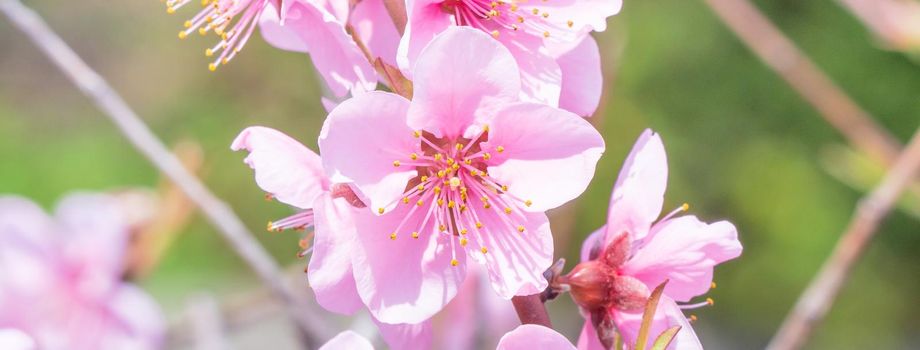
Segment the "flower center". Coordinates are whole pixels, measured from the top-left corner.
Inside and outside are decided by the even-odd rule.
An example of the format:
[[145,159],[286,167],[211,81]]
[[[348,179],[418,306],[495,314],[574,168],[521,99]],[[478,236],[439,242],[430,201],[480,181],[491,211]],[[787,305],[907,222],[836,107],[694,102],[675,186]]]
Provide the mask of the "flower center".
[[[545,9],[541,9],[525,0],[496,1],[488,0],[447,0],[440,5],[444,11],[455,16],[456,24],[477,28],[489,33],[497,39],[503,32],[510,31],[514,32],[521,31],[534,35],[542,36],[548,38],[552,32],[564,29],[549,20],[551,14]],[[565,25],[571,29],[575,23],[571,20],[567,20]]]
[[[214,46],[205,50],[205,55],[209,57],[217,55],[216,59],[209,65],[209,69],[214,72],[220,64],[226,64],[240,52],[258,24],[257,20],[271,0],[201,0],[201,4],[205,8],[191,19],[184,22],[185,29],[179,32],[179,38],[183,39],[196,30],[202,36],[212,31],[222,39]],[[166,0],[167,12],[171,14],[193,0]]]
[[[503,146],[486,149],[482,143],[488,140],[489,126],[484,126],[479,134],[471,138],[436,138],[433,134],[423,131],[414,131],[412,135],[420,140],[417,151],[393,162],[394,167],[413,166],[419,174],[410,181],[400,200],[405,205],[412,206],[407,215],[390,236],[394,241],[405,229],[408,219],[420,210],[426,214],[418,227],[411,228],[411,237],[418,239],[421,233],[443,234],[449,236],[453,256],[451,264],[457,266],[456,249],[465,249],[471,242],[478,246],[481,253],[486,254],[488,250],[482,238],[486,233],[516,232],[520,235],[526,231],[525,226],[521,224],[527,219],[520,206],[530,206],[533,202],[518,198],[508,192],[508,186],[489,176],[487,172],[488,162],[492,156],[506,151]],[[386,209],[378,207],[378,213],[383,214]]]

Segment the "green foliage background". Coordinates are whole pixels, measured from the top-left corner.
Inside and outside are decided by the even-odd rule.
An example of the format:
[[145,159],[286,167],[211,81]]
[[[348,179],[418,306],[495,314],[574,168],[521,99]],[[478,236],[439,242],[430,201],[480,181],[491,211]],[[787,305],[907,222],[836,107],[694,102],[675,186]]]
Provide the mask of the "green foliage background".
[[[571,218],[575,226],[571,239],[557,238],[558,255],[576,261],[580,239],[604,223],[609,193],[624,156],[641,130],[649,126],[662,134],[669,155],[670,177],[665,208],[691,203],[691,212],[709,221],[728,218],[738,226],[745,251],[741,258],[716,269],[715,306],[698,310],[697,332],[709,349],[759,348],[766,344],[792,303],[829,253],[862,193],[833,178],[822,165],[827,147],[844,143],[840,136],[733,36],[700,0],[627,1],[621,14],[611,19],[609,31],[597,34],[608,74],[605,115],[599,116],[608,148],[595,177]],[[296,235],[262,233],[265,222],[291,212],[282,204],[264,201],[239,153],[229,151],[230,140],[247,125],[265,125],[280,129],[315,149],[317,134],[325,114],[319,102],[320,87],[307,56],[273,49],[255,35],[241,55],[215,73],[209,73],[203,51],[214,38],[178,40],[175,35],[191,8],[169,17],[158,1],[27,1],[46,17],[49,23],[116,87],[164,140],[171,144],[184,139],[196,140],[205,152],[204,180],[220,196],[228,201],[282,263],[298,266]],[[28,196],[48,207],[68,191],[156,185],[160,176],[136,153],[107,120],[6,21],[0,23],[0,192]],[[834,1],[758,1],[758,5],[854,99],[902,141],[906,141],[920,121],[920,67],[905,55],[881,50],[861,25]],[[914,348],[920,346],[920,302],[920,227],[916,218],[897,211],[886,223],[809,347],[817,349]],[[188,295],[202,291],[228,295],[257,288],[255,278],[202,218],[197,216],[156,271],[143,285],[164,305],[172,319],[178,315]],[[572,340],[581,324],[567,298],[553,304],[554,321]]]

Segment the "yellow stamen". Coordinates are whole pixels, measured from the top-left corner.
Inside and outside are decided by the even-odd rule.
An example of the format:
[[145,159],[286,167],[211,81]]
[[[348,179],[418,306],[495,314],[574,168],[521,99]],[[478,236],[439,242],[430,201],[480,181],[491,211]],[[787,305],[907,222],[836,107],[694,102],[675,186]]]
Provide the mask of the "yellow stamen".
[[451,261],[451,265],[454,266],[458,266],[459,262],[455,259],[452,259]]
[[502,146],[498,146],[496,149],[496,151],[499,153],[501,153],[506,149]]
[[401,163],[399,162],[401,161],[397,160],[393,162],[393,166],[395,167],[399,167]]
[[518,232],[524,233],[523,232],[525,231],[525,227],[521,225],[517,227]]
[[483,254],[484,254],[488,253],[488,249],[485,247],[483,247],[480,249]]
[[419,238],[419,233],[417,232],[412,232],[412,238],[417,239]]
[[411,153],[410,155],[410,159],[415,160],[419,159],[418,158],[418,155],[415,153]]
[[531,200],[527,200],[524,202],[525,206],[530,207],[532,205],[532,201]]
[[383,214],[385,210],[385,209],[381,207],[382,208],[378,208],[378,214]]
[[461,238],[460,241],[460,245],[464,247],[467,245],[468,241],[469,240],[465,238]]
[[397,235],[395,232],[390,234],[390,239],[392,240],[396,240],[397,236]]
[[492,37],[497,39],[498,38],[500,34],[498,30],[493,30],[491,33]]

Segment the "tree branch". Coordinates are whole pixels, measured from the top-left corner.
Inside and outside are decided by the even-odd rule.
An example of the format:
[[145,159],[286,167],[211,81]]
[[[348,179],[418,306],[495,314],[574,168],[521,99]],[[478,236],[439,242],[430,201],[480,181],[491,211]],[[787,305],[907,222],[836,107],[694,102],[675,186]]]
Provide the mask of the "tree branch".
[[313,319],[290,286],[283,281],[278,265],[247,229],[230,207],[215,196],[195,177],[184,168],[182,164],[149,129],[140,118],[100,75],[94,71],[42,20],[40,16],[17,0],[0,0],[0,11],[6,15],[14,26],[24,33],[76,86],[96,104],[134,146],[141,153],[160,171],[169,177],[199,208],[242,258],[274,293],[277,298],[287,305],[287,309],[309,345],[316,346],[330,332],[324,332],[326,325],[318,320]]
[[881,222],[891,210],[902,193],[915,177],[920,176],[920,128],[910,142],[883,180],[868,196],[861,200],[847,229],[838,242],[832,254],[801,296],[795,306],[771,341],[767,349],[774,350],[798,349],[803,346],[812,332],[821,322],[829,310],[841,288],[848,278],[854,264],[861,256],[875,234]]
[[544,326],[552,329],[552,325],[547,311],[543,302],[541,299],[541,294],[533,294],[535,295],[521,296],[516,296],[512,298],[512,303],[519,318],[522,324],[535,324]]

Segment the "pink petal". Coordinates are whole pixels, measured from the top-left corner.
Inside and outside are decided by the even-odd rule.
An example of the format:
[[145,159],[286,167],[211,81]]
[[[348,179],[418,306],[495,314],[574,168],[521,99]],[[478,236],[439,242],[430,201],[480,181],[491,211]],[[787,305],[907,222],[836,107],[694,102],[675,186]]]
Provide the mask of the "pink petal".
[[364,337],[352,331],[348,330],[340,333],[331,339],[329,341],[319,348],[319,350],[338,350],[342,349],[355,350],[373,350],[374,348],[372,344]]
[[[519,9],[528,12],[535,8],[539,11],[550,14],[545,20],[557,30],[551,30],[552,38],[565,37],[571,32],[580,33],[590,30],[599,31],[605,31],[607,17],[617,14],[623,5],[621,0],[556,0],[544,2],[534,3],[522,3]],[[568,21],[572,21],[572,26],[568,26]]]
[[722,262],[738,257],[742,250],[734,225],[726,221],[707,224],[698,220],[695,216],[683,216],[656,224],[642,246],[638,248],[632,257],[622,268],[621,272],[635,277],[643,281],[651,288],[661,283],[666,279],[670,280],[663,293],[678,301],[685,302],[696,296],[706,293],[711,285],[713,267]]
[[[526,219],[522,220],[516,215],[511,215],[515,225],[521,225],[526,228],[522,234],[514,227],[509,227],[500,215],[507,215],[485,210],[478,214],[485,228],[483,233],[470,240],[480,245],[469,244],[470,253],[477,260],[484,261],[493,288],[498,295],[507,300],[516,295],[530,295],[542,292],[549,285],[542,273],[553,263],[553,239],[548,219],[544,213],[522,213]],[[480,247],[486,247],[488,251],[485,255],[480,252]]]
[[368,47],[374,58],[379,57],[389,64],[395,66],[396,64],[396,53],[400,40],[400,36],[382,1],[384,0],[363,0],[357,3],[350,17],[349,23],[353,26],[355,31],[359,36],[364,44]]
[[[458,266],[451,266],[452,252],[448,236],[437,233],[430,221],[426,229],[419,229],[424,215],[420,209],[410,216],[409,211],[417,205],[400,206],[381,216],[364,210],[355,216],[358,238],[353,255],[353,267],[359,295],[374,317],[384,323],[419,323],[426,320],[439,311],[454,297],[466,273],[465,253],[461,249],[456,249],[456,258],[459,262]],[[417,230],[420,235],[418,239],[411,238],[410,232]],[[389,235],[397,231],[397,239],[392,241]],[[402,230],[395,229],[406,218]]]
[[495,350],[520,350],[543,349],[553,350],[574,349],[576,348],[562,335],[554,330],[540,325],[526,324],[518,327],[501,338]]
[[[500,110],[492,121],[488,142],[481,144],[484,150],[491,151],[493,158],[488,169],[490,175],[509,187],[509,193],[523,200],[532,200],[533,204],[526,210],[543,211],[557,207],[578,196],[584,191],[594,174],[596,164],[605,147],[601,135],[585,120],[567,111],[538,104],[519,103]],[[505,150],[500,153],[496,150],[501,145]]]
[[461,135],[476,119],[490,117],[500,106],[518,100],[521,85],[518,67],[509,51],[497,41],[481,31],[465,27],[452,27],[436,37],[421,53],[413,71],[414,83],[414,96],[409,112],[409,122],[413,127],[435,133],[439,136],[455,137]]
[[403,35],[400,40],[397,52],[397,60],[398,66],[408,78],[412,78],[412,69],[420,53],[434,37],[453,25],[452,17],[443,11],[440,0],[407,0],[406,4],[408,15],[408,22]]
[[497,38],[513,55],[521,73],[521,100],[549,105],[555,107],[559,105],[561,87],[563,83],[563,73],[556,61],[543,46],[543,38],[534,36],[524,32],[505,31]]
[[562,78],[561,85],[561,94],[559,98],[559,107],[585,117],[592,115],[597,109],[603,89],[603,77],[599,50],[596,41],[589,35],[584,35],[577,45],[565,47],[548,43],[550,54],[556,58],[556,62],[561,69]]
[[382,337],[390,348],[395,349],[410,350],[432,349],[432,329],[430,321],[426,321],[416,324],[389,324],[380,322],[374,318],[374,321]]
[[663,311],[668,319],[669,326],[680,325],[681,328],[667,349],[674,350],[702,350],[703,348],[689,321],[684,315],[682,311],[674,301],[663,297],[659,305],[659,309]]
[[117,199],[109,195],[85,193],[76,193],[67,196],[58,202],[55,212],[55,218],[61,226],[59,242],[63,243],[59,251],[66,261],[67,268],[80,272],[83,293],[98,295],[107,294],[112,284],[118,283],[123,273],[126,251],[130,234],[127,213],[123,211]]
[[260,188],[271,194],[281,202],[303,209],[312,208],[314,201],[325,191],[329,189],[330,184],[324,173],[320,157],[314,152],[288,136],[278,131],[267,127],[256,126],[244,129],[236,138],[230,148],[235,151],[245,149],[251,153],[244,160],[255,172],[255,179]]
[[287,11],[283,25],[282,25],[275,11],[265,10],[260,19],[260,30],[265,40],[276,47],[287,50],[310,53],[312,62],[335,95],[342,96],[352,90],[371,91],[376,88],[376,76],[373,68],[361,50],[354,42],[341,23],[327,10],[305,2],[297,1],[291,4]]
[[16,319],[31,313],[34,296],[54,290],[58,285],[63,264],[56,253],[57,249],[52,235],[57,229],[51,219],[41,208],[27,199],[14,196],[0,196],[0,310],[5,310],[0,316],[0,323],[9,324],[10,319]]
[[621,232],[626,231],[633,235],[633,240],[640,240],[646,236],[651,225],[657,218],[661,212],[668,174],[667,161],[664,147],[659,136],[650,129],[646,129],[636,142],[625,161],[611,195],[610,205],[607,224],[608,232],[605,243]]
[[594,260],[597,256],[592,257],[591,254],[598,254],[604,249],[603,240],[604,236],[606,233],[606,226],[603,226],[596,230],[587,237],[583,243],[580,255],[580,261]]
[[111,317],[114,318],[113,323],[124,327],[123,332],[132,339],[135,345],[142,345],[146,349],[156,349],[161,347],[164,339],[166,328],[166,321],[161,309],[154,299],[142,289],[132,284],[122,284],[107,303]]
[[587,320],[584,324],[581,331],[577,344],[577,350],[606,350],[598,338],[597,333],[591,321]]
[[382,92],[369,92],[344,101],[331,112],[327,118],[319,137],[319,146],[323,155],[324,167],[334,183],[353,183],[370,202],[366,202],[375,212],[379,208],[390,208],[396,205],[396,199],[401,196],[409,180],[418,174],[413,166],[394,167],[394,159],[406,159],[409,154],[418,152],[419,142],[413,135],[413,130],[406,125],[406,112],[410,103],[398,95]]
[[0,328],[0,349],[13,350],[32,350],[37,349],[37,344],[29,335],[17,329],[9,328]]
[[333,199],[331,195],[327,194],[322,196],[316,201],[313,250],[308,267],[308,278],[318,303],[326,309],[337,313],[352,314],[363,306],[357,291],[352,268],[352,255],[354,251],[356,235],[353,217],[355,210],[344,198]]

